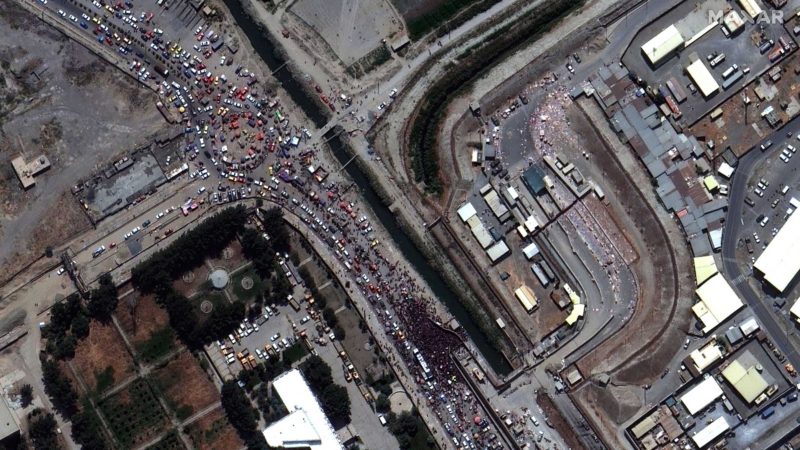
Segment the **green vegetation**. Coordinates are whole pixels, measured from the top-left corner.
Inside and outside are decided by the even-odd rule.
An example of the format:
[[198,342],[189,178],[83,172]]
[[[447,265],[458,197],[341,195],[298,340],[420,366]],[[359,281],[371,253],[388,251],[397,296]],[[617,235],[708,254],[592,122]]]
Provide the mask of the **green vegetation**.
[[275,258],[275,253],[269,241],[264,238],[261,233],[253,229],[248,228],[241,234],[240,241],[244,256],[252,262],[256,273],[263,278],[268,278],[270,275],[274,266]]
[[44,355],[41,358],[44,387],[53,404],[54,408],[65,417],[70,418],[77,410],[77,396],[72,387],[69,381],[61,372],[57,362]]
[[136,379],[124,390],[104,400],[100,405],[102,411],[112,431],[119,442],[125,447],[130,448],[136,443],[135,439],[148,430],[158,431],[165,423],[165,417],[158,400],[146,381],[142,379]]
[[308,352],[305,346],[300,342],[298,341],[284,351],[282,355],[284,366],[290,366],[302,359]]
[[410,413],[405,411],[399,415],[392,413],[389,414],[387,419],[389,430],[394,434],[398,441],[400,448],[405,449],[421,450],[426,449],[435,449],[436,445],[432,437],[428,432],[424,424],[415,409]]
[[96,392],[101,393],[105,391],[109,388],[113,386],[114,380],[114,370],[112,366],[107,366],[103,371],[99,373],[95,373],[96,385]]
[[[256,295],[263,291],[263,283],[261,278],[254,268],[249,268],[251,269],[241,271],[231,279],[231,287],[234,295],[239,301],[247,302],[256,297]],[[244,289],[241,282],[246,276],[253,280],[253,287],[249,289]]]
[[239,387],[235,381],[229,381],[222,385],[221,396],[221,402],[227,418],[230,423],[236,430],[249,449],[257,449],[266,448],[266,443],[264,439],[263,434],[259,432],[257,427],[259,416],[259,412],[255,410],[243,390]]
[[76,293],[69,296],[63,301],[54,304],[51,310],[51,322],[42,330],[42,337],[48,340],[44,350],[58,359],[65,359],[72,358],[78,340],[88,335],[88,326],[86,322],[85,312],[81,302],[80,296]]
[[20,388],[19,393],[21,406],[24,408],[30,405],[33,399],[33,392],[31,384],[25,384]]
[[316,394],[324,411],[331,421],[338,425],[346,424],[350,422],[350,400],[345,388],[334,383],[331,374],[331,369],[318,355],[312,355],[300,365],[300,369],[313,392]]
[[500,0],[444,0],[437,7],[421,17],[410,20],[407,24],[410,38],[415,41],[436,28],[436,36],[440,37],[447,33],[447,31],[457,28],[461,25],[475,16],[487,10]]
[[[458,62],[457,68],[449,71],[429,88],[411,128],[409,147],[415,181],[424,183],[426,192],[438,194],[442,191],[437,150],[438,146],[437,133],[440,127],[450,100],[456,97],[483,73],[516,49],[539,37],[552,24],[574,8],[582,4],[584,0],[558,0],[544,3],[530,11],[517,21],[504,27],[493,33],[479,44],[467,50],[457,58]],[[471,0],[453,0],[447,4],[458,4]]]
[[182,442],[176,430],[173,429],[167,434],[158,442],[146,448],[146,450],[181,450],[186,449]]
[[200,266],[206,258],[220,255],[222,251],[244,228],[246,221],[246,209],[242,206],[228,208],[207,219],[188,232],[177,238],[174,242],[164,249],[157,252],[148,259],[134,267],[131,273],[133,285],[143,293],[157,292],[168,287],[172,281],[185,272]]
[[36,408],[28,414],[29,427],[28,432],[34,449],[39,450],[50,450],[60,448],[56,431],[57,423],[52,413],[47,412],[40,408]]
[[72,426],[72,436],[75,441],[80,444],[83,450],[104,450],[108,448],[99,418],[96,412],[88,400],[85,397],[80,411],[71,418]]
[[118,301],[118,292],[109,273],[105,273],[99,279],[99,287],[90,292],[87,308],[89,316],[97,320],[104,322],[110,320],[111,315],[116,308]]
[[364,75],[374,70],[391,59],[391,53],[385,44],[380,44],[380,45],[362,57],[351,65],[346,70],[347,74],[354,78],[360,78]]
[[148,363],[155,361],[169,353],[175,347],[175,333],[171,327],[166,326],[153,333],[147,341],[137,344],[137,352],[143,362]]

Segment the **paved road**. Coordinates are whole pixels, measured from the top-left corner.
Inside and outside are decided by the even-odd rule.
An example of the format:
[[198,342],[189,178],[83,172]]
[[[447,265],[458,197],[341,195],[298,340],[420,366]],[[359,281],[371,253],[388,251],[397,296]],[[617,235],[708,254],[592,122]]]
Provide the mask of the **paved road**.
[[736,251],[743,225],[741,220],[744,210],[744,199],[746,195],[747,181],[754,170],[768,157],[774,156],[774,152],[780,152],[789,139],[786,134],[790,129],[795,135],[800,129],[800,118],[796,118],[767,138],[774,142],[769,151],[761,152],[756,148],[741,158],[734,174],[729,193],[729,208],[723,238],[722,249],[723,271],[758,318],[762,325],[764,330],[777,347],[785,354],[790,362],[797,367],[800,362],[800,353],[795,345],[787,336],[782,325],[778,322],[770,310],[771,302],[765,302],[766,296],[755,292],[745,279],[752,274],[742,272],[742,267],[736,262]]

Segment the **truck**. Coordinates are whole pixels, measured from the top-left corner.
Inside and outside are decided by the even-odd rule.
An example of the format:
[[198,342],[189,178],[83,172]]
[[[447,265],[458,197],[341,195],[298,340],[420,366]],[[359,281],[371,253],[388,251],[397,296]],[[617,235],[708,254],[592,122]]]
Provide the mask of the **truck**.
[[725,59],[725,53],[721,53],[709,61],[710,66],[713,68],[724,61]]
[[738,70],[738,65],[734,64],[725,70],[722,74],[723,79],[726,79],[730,77],[735,72]]
[[761,411],[761,417],[762,419],[766,419],[772,415],[774,414],[774,406],[770,406]]

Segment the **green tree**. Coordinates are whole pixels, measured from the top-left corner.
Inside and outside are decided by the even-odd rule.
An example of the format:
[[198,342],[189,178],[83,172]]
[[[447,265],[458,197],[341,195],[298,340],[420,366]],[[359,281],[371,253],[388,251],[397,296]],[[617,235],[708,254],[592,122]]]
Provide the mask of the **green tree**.
[[325,412],[333,422],[340,423],[349,423],[350,419],[350,400],[346,388],[337,384],[328,384],[323,390],[320,397],[321,404]]
[[56,410],[66,417],[72,416],[76,410],[76,403],[77,397],[68,379],[61,374],[58,363],[44,356],[41,361],[42,365],[43,382],[46,392],[51,399]]
[[110,319],[111,315],[116,308],[118,301],[118,294],[117,289],[110,274],[105,272],[100,278],[98,287],[90,292],[89,301],[87,307],[89,315],[94,318],[101,321],[106,321]]
[[28,417],[29,421],[29,435],[34,448],[38,450],[50,450],[60,448],[56,431],[57,423],[52,413],[48,413],[40,408],[37,408],[30,413]]
[[30,384],[24,384],[20,389],[19,393],[20,397],[20,400],[22,407],[26,407],[30,405],[33,399],[33,390]]
[[301,371],[309,385],[315,392],[319,393],[323,391],[325,387],[333,383],[331,368],[317,355],[310,355],[300,366]]
[[388,397],[384,393],[380,393],[376,400],[375,406],[377,411],[383,413],[388,413],[391,408],[391,403]]
[[90,331],[90,320],[86,315],[81,312],[76,315],[72,323],[71,331],[73,335],[79,340],[81,340],[88,336]]

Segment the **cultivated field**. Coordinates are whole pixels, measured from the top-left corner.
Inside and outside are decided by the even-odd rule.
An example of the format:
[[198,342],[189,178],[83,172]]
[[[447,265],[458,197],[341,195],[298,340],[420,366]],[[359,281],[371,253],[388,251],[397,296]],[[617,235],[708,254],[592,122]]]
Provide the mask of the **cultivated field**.
[[186,427],[185,431],[190,437],[194,447],[199,450],[236,449],[241,448],[244,444],[239,437],[235,429],[231,426],[226,418],[223,410],[219,408]]
[[147,382],[138,378],[124,389],[101,402],[99,406],[113,433],[122,446],[126,448],[133,448],[151,439],[166,428],[168,422],[159,402]]

